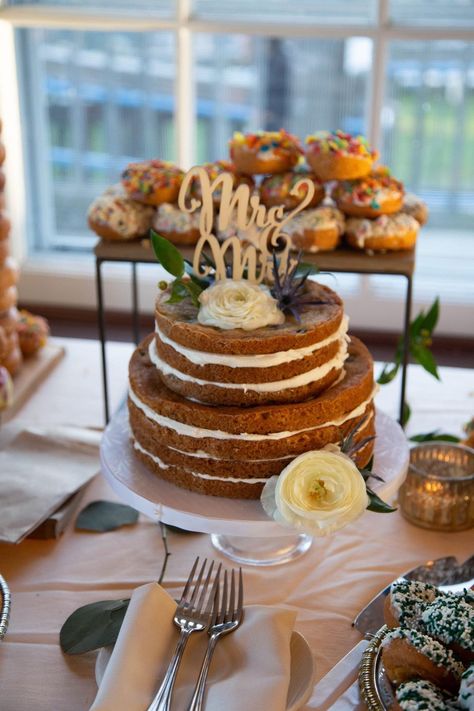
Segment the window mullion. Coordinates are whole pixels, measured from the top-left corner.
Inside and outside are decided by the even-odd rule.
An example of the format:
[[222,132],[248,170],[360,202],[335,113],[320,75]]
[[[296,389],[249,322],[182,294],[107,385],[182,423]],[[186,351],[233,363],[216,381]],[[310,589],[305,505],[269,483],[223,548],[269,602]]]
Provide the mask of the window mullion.
[[371,91],[368,94],[368,132],[370,143],[380,151],[382,147],[382,130],[381,119],[383,107],[385,88],[387,65],[387,36],[386,32],[389,22],[389,0],[379,0],[378,9],[377,32],[374,38],[373,51]]
[[176,118],[176,139],[177,143],[176,150],[179,165],[185,169],[190,168],[195,161],[195,126],[196,122],[194,72],[192,54],[192,38],[188,23],[191,13],[191,0],[177,0],[177,15],[178,23],[176,33],[176,40],[177,58],[175,100],[176,104],[175,114]]

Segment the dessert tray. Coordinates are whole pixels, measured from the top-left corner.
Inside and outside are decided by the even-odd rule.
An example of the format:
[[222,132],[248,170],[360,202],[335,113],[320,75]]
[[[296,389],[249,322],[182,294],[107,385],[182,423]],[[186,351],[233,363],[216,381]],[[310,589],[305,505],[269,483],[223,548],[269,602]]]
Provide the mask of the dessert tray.
[[[158,478],[136,457],[130,437],[127,408],[123,407],[115,414],[105,431],[101,444],[100,452],[102,472],[114,490],[124,501],[154,520],[193,531],[211,534],[213,546],[237,562],[264,565],[286,562],[309,549],[312,538],[293,529],[281,526],[266,516],[259,500],[229,499],[202,495],[178,487]],[[409,448],[405,435],[397,422],[383,412],[377,411],[376,418],[377,437],[374,452],[374,470],[384,481],[374,480],[373,489],[385,500],[390,501],[396,494],[405,477],[409,460]],[[245,551],[251,548],[253,559],[248,558]],[[261,540],[261,553],[257,552],[258,547],[256,538]],[[279,550],[278,561],[275,557],[275,546]]]

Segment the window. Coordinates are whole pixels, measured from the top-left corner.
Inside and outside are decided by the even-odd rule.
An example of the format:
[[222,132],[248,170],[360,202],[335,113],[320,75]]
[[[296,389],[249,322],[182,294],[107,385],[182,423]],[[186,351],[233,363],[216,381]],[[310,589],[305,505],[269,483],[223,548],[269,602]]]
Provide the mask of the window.
[[[473,291],[474,245],[471,235],[474,223],[474,4],[469,0],[303,0],[296,4],[287,0],[139,0],[132,5],[124,0],[57,0],[32,2],[11,2],[0,8],[0,19],[13,37],[15,51],[7,54],[19,90],[26,191],[30,260],[65,252],[88,255],[95,238],[88,232],[85,220],[87,206],[102,189],[118,180],[123,167],[131,160],[155,156],[178,161],[183,167],[226,156],[228,139],[234,131],[285,127],[302,137],[318,128],[338,128],[367,134],[397,177],[429,203],[431,217],[419,243],[415,295],[423,303],[439,293],[444,302],[459,307],[446,327],[465,331],[472,316]],[[374,278],[363,283],[358,299],[395,300],[402,292],[397,284]],[[355,295],[361,280],[349,279],[350,292]],[[0,105],[5,90],[0,81]]]

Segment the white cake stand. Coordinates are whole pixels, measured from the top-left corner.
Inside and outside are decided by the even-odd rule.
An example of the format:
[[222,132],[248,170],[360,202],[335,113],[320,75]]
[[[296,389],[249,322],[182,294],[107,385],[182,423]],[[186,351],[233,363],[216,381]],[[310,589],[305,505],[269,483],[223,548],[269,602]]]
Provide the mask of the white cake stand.
[[[112,487],[123,500],[155,521],[180,527],[189,530],[211,534],[211,541],[219,551],[240,564],[257,565],[276,565],[290,561],[306,552],[312,544],[312,538],[305,534],[300,534],[269,519],[264,512],[259,500],[228,499],[203,495],[180,488],[157,477],[136,456],[131,443],[127,409],[123,407],[112,419],[104,433],[100,449],[102,472]],[[382,412],[376,411],[376,436],[374,453],[374,471],[383,478],[383,483],[373,479],[372,488],[386,501],[391,501],[405,478],[409,460],[409,450],[406,438],[398,423]]]

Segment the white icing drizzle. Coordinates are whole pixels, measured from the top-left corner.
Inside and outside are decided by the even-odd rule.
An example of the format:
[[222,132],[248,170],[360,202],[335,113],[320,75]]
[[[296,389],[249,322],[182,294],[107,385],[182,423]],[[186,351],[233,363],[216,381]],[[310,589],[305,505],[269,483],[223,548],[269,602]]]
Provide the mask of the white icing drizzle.
[[[195,477],[203,479],[228,482],[233,483],[241,483],[252,484],[265,483],[268,478],[243,478],[223,477],[213,476],[195,472],[188,470],[184,470],[189,474]],[[144,449],[135,439],[134,442],[134,448],[146,455],[162,468],[165,469],[170,468],[160,458]]]
[[178,353],[194,364],[202,366],[210,364],[221,365],[232,368],[266,368],[280,365],[302,359],[329,345],[337,340],[345,340],[348,328],[348,317],[344,315],[338,330],[325,339],[309,346],[266,354],[248,355],[227,355],[208,352],[187,348],[167,337],[159,328],[156,322],[155,331],[162,342],[170,346]]
[[212,386],[227,389],[242,390],[244,393],[249,391],[261,393],[275,392],[279,391],[303,386],[324,378],[333,368],[340,369],[348,356],[347,343],[345,339],[341,342],[340,349],[335,357],[326,363],[306,372],[284,380],[259,383],[230,383],[214,382],[196,378],[180,371],[176,369],[161,359],[156,349],[156,344],[153,338],[148,346],[149,357],[152,363],[162,372],[166,375],[171,375],[180,380],[193,383],[205,387]]
[[375,386],[369,397],[350,412],[338,418],[326,422],[319,425],[294,431],[283,431],[266,434],[243,433],[237,434],[225,432],[221,430],[213,430],[197,427],[180,422],[159,414],[147,405],[141,401],[130,386],[129,391],[129,396],[131,400],[144,414],[149,419],[155,422],[159,425],[173,430],[178,434],[195,438],[207,438],[225,440],[258,441],[267,441],[284,439],[301,433],[315,430],[330,426],[339,426],[352,419],[362,416],[365,411],[367,406],[372,400],[377,390]]

